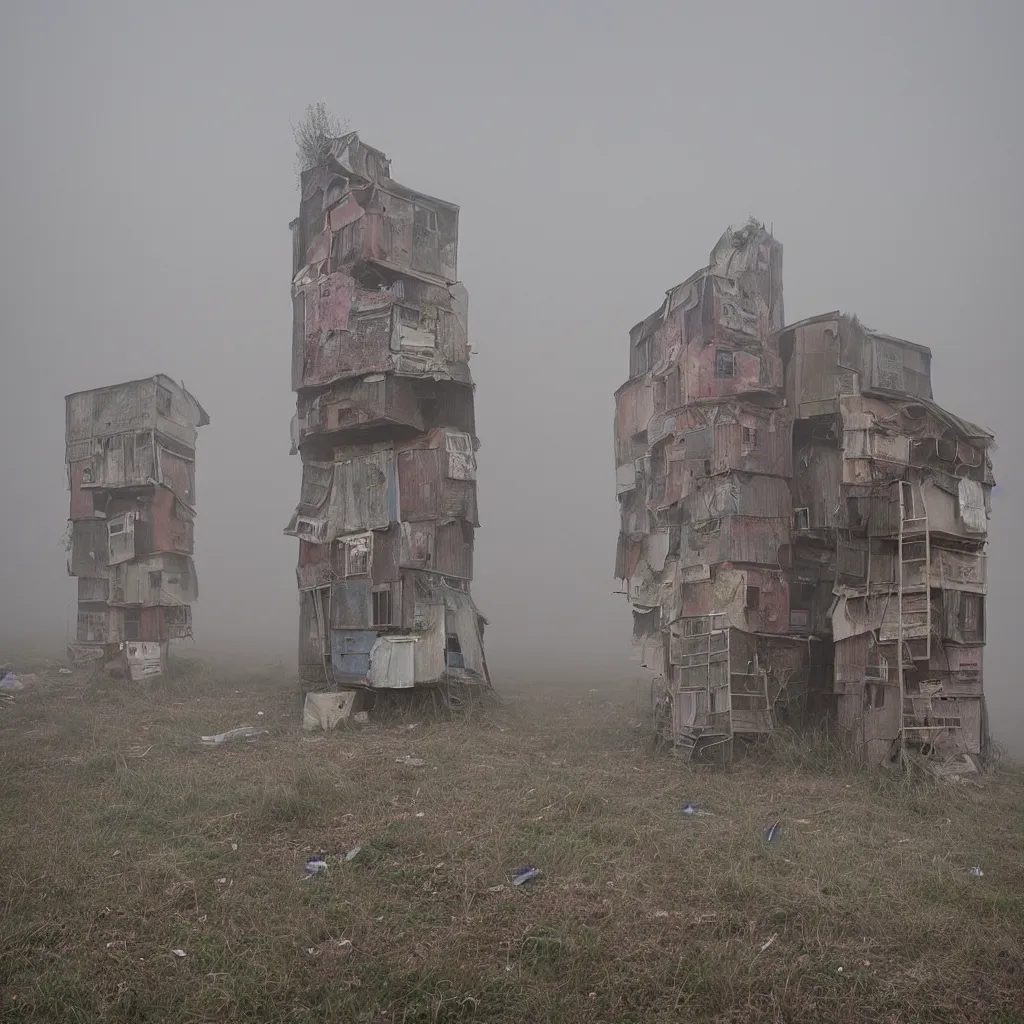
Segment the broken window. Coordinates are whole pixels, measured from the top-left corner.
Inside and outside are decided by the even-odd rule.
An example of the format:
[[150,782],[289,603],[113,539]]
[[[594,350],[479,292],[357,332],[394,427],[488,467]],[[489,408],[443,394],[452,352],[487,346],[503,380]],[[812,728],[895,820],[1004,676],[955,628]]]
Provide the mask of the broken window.
[[732,351],[724,349],[719,349],[715,352],[714,375],[717,378],[733,378],[735,374],[735,357]]
[[880,710],[884,708],[886,687],[879,683],[866,683],[864,690],[864,707],[865,711],[872,710]]
[[372,624],[376,627],[381,627],[394,625],[393,618],[393,606],[391,586],[375,587],[372,593]]
[[414,328],[418,328],[420,324],[420,310],[409,306],[399,306],[398,309],[400,321],[402,325]]
[[445,646],[446,654],[446,664],[448,668],[457,669],[464,669],[464,660],[458,636],[454,633],[446,634],[446,642]]
[[805,531],[810,529],[810,509],[805,507],[794,509],[794,531]]
[[343,563],[345,576],[355,576],[368,574],[370,565],[371,549],[371,538],[369,534],[365,534],[356,537],[346,538],[341,541],[343,552]]
[[438,229],[437,219],[437,215],[435,211],[419,206],[414,207],[414,233],[417,235],[422,235],[426,233],[436,233]]
[[172,395],[169,390],[161,386],[157,386],[156,397],[156,406],[158,415],[166,417],[170,417],[172,402]]
[[761,592],[759,587],[755,586],[746,586],[745,607],[748,609],[755,610],[760,608],[760,600]]
[[631,376],[638,376],[647,373],[651,367],[653,348],[653,336],[649,335],[639,340],[633,350],[633,364],[631,368]]
[[123,615],[123,636],[126,641],[138,640],[141,629],[141,609],[137,608],[125,608]]
[[339,175],[332,180],[326,191],[324,202],[324,206],[329,208],[339,201],[347,190],[349,184],[348,179],[344,176]]

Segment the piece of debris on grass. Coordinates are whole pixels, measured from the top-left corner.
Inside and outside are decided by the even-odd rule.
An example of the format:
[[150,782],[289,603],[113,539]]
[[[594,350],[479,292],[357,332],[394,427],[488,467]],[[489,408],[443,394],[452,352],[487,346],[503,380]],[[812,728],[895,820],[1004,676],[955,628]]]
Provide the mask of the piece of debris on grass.
[[362,849],[362,845],[356,845],[346,853],[344,858],[345,862],[351,862],[359,855]]
[[254,741],[260,736],[269,734],[269,730],[261,729],[246,725],[218,734],[200,737],[201,743],[205,746],[215,746],[238,740]]
[[779,838],[781,829],[781,821],[777,821],[763,831],[766,842],[771,843],[775,841]]
[[968,874],[972,877],[979,878],[984,877],[984,873],[979,865],[973,865],[969,870]]
[[774,933],[771,937],[762,944],[759,950],[759,953],[763,953],[767,950],[774,944],[778,937],[778,933]]
[[408,755],[406,755],[400,758],[396,758],[396,762],[411,767],[418,767],[427,765],[424,759]]
[[323,856],[316,856],[308,859],[305,866],[306,877],[307,879],[315,877],[320,874],[327,871],[327,862]]
[[185,958],[186,954],[185,950],[181,949],[173,949],[172,952],[175,957],[180,958]]
[[701,809],[697,803],[693,802],[687,802],[680,810],[680,814],[685,817],[701,817],[712,816],[712,812]]
[[513,886],[520,886],[529,881],[538,877],[539,871],[536,867],[530,866],[525,866],[518,869],[513,873],[512,882]]

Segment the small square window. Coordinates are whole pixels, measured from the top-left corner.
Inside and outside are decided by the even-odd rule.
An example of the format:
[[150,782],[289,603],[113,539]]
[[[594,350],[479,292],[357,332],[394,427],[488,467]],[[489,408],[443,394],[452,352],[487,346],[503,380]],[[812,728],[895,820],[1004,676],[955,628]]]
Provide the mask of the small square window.
[[810,529],[810,523],[809,508],[803,507],[794,510],[794,530],[799,532]]
[[733,378],[735,374],[735,359],[733,351],[722,349],[718,349],[715,354],[714,375],[717,378]]
[[760,605],[760,596],[761,592],[759,587],[753,586],[747,586],[746,591],[745,606],[749,609],[759,609]]
[[752,427],[742,427],[742,444],[744,449],[748,450],[756,450],[758,446],[757,429]]

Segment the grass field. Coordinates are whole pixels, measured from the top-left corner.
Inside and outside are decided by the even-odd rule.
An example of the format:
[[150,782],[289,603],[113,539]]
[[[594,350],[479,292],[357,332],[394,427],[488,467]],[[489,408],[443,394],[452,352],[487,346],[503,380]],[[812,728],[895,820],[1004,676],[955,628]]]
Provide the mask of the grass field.
[[[0,702],[0,1019],[14,1021],[591,1022],[1017,1022],[1024,1013],[1024,777],[1007,769],[976,784],[900,783],[792,743],[721,770],[688,767],[649,750],[642,695],[630,684],[604,691],[504,685],[502,706],[459,722],[396,720],[314,737],[303,733],[295,686],[284,672],[220,673],[192,665],[178,679],[149,688],[52,676]],[[206,749],[196,739],[244,723],[271,730],[256,742]],[[306,881],[303,865],[315,852],[328,855],[327,873]],[[537,880],[513,888],[510,873],[528,863],[541,869]],[[762,829],[781,820],[778,840],[766,844]],[[687,801],[698,801],[701,815],[681,815]],[[420,767],[398,762],[408,754],[427,762]]]

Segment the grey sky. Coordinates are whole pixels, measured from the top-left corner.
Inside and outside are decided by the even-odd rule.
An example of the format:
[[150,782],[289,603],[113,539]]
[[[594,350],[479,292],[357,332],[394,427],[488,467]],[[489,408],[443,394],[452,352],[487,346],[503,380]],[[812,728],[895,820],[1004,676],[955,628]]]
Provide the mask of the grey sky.
[[617,520],[611,448],[612,391],[627,375],[627,329],[657,306],[665,290],[701,266],[724,227],[753,213],[771,224],[784,246],[787,321],[838,307],[885,331],[932,346],[937,400],[998,433],[987,678],[996,736],[1024,749],[1024,708],[1014,654],[1022,547],[1012,527],[1024,484],[1019,438],[1020,327],[1012,314],[1023,270],[1021,11],[1019,2],[593,3],[580,2],[328,4],[7,2],[0,14],[0,280],[3,537],[0,541],[0,642],[63,632],[75,598],[60,545],[67,512],[63,462],[63,394],[162,371],[185,381],[213,418],[198,439],[197,630],[201,643],[295,659],[295,542],[280,534],[297,497],[299,461],[288,457],[291,220],[297,207],[289,122],[321,98],[391,158],[398,181],[461,204],[460,275],[469,289],[481,463],[476,599],[493,623],[487,637],[495,679],[547,671],[553,677],[630,673],[628,607],[610,596]]

